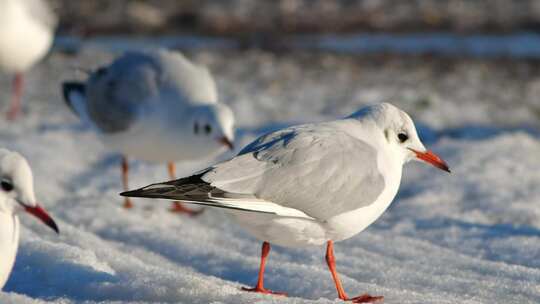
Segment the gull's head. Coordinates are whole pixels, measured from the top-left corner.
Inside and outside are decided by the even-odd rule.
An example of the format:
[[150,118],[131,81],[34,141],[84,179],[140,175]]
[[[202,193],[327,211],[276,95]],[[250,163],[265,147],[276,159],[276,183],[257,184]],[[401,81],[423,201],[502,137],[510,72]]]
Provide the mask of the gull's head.
[[405,163],[411,160],[416,160],[425,162],[445,171],[450,172],[448,165],[439,157],[431,151],[425,148],[418,135],[413,121],[408,114],[389,103],[383,103],[364,108],[350,116],[359,120],[370,120],[375,124],[377,131],[380,131],[384,139],[383,141],[391,150],[398,157]]
[[58,233],[58,228],[55,222],[47,213],[36,201],[33,186],[33,178],[31,170],[25,158],[19,154],[5,149],[0,149],[0,212],[11,214],[26,212],[38,218],[45,224]]
[[234,150],[234,116],[232,110],[227,105],[221,104],[210,104],[206,105],[198,106],[191,118],[191,131],[193,136],[201,142],[204,142],[207,147],[214,148],[226,148],[230,150]]

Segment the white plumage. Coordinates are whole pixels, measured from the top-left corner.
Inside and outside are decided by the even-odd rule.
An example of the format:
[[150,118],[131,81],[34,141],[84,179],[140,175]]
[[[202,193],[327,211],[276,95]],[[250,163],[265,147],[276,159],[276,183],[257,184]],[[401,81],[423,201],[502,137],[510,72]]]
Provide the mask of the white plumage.
[[5,149],[0,149],[0,257],[0,290],[8,279],[16,257],[18,247],[20,226],[18,218],[19,213],[25,211],[37,217],[47,225],[57,232],[59,231],[55,223],[41,207],[37,204],[34,193],[32,175],[31,170],[26,160],[18,153],[9,151]]
[[83,121],[93,126],[108,147],[112,150],[137,159],[159,162],[170,162],[210,158],[231,148],[234,137],[234,116],[229,107],[218,102],[215,82],[207,69],[191,62],[180,53],[159,49],[142,52],[131,52],[124,54],[107,66],[102,67],[93,72],[85,83],[69,82],[63,85],[65,99],[68,104]]
[[[207,69],[189,62],[181,53],[161,49],[143,52],[130,52],[121,56],[109,65],[98,69],[92,73],[86,83],[64,83],[64,94],[67,101],[78,116],[92,125],[110,148],[123,154],[150,161],[176,161],[209,157],[224,151],[225,145],[220,141],[224,138],[230,141],[234,139],[234,118],[232,112],[226,105],[218,103],[215,82]],[[211,128],[206,134],[205,127]]]
[[[427,151],[419,139],[413,122],[407,114],[392,105],[386,103],[365,108],[344,119],[329,122],[291,127],[262,136],[242,150],[236,157],[204,170],[193,176],[169,182],[156,184],[122,194],[128,196],[174,199],[224,208],[233,215],[239,224],[264,242],[260,277],[256,288],[249,290],[268,293],[261,284],[265,260],[271,243],[287,246],[299,246],[328,244],[327,261],[334,278],[339,298],[348,299],[337,276],[333,255],[333,241],[339,241],[349,238],[362,231],[377,219],[388,207],[397,193],[401,178],[403,164],[412,159],[421,159],[449,172],[447,165],[432,152]],[[357,302],[373,301],[380,298],[366,295],[352,299]]]
[[0,70],[9,73],[15,74],[13,98],[8,117],[12,119],[18,114],[20,106],[20,100],[22,92],[22,74],[45,56],[52,44],[57,20],[55,15],[44,0],[2,0],[0,3]]

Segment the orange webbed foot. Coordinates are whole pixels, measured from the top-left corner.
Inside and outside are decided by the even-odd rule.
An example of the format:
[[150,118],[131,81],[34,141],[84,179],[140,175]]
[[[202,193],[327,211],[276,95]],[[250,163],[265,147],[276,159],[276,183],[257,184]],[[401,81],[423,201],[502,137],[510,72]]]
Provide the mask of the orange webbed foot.
[[368,294],[364,294],[353,298],[346,299],[346,301],[350,301],[353,303],[379,303],[383,302],[384,298],[383,296],[372,296]]
[[242,287],[241,289],[244,291],[260,293],[265,294],[269,294],[283,296],[287,296],[287,293],[281,292],[277,292],[269,290],[264,288],[260,288],[256,287],[252,288]]
[[124,201],[123,207],[124,209],[128,209],[128,210],[133,208],[133,204],[129,198],[126,198]]
[[169,212],[174,213],[186,214],[190,216],[197,216],[201,214],[204,210],[205,209],[193,210],[188,208],[179,202],[174,202],[170,209],[169,208]]

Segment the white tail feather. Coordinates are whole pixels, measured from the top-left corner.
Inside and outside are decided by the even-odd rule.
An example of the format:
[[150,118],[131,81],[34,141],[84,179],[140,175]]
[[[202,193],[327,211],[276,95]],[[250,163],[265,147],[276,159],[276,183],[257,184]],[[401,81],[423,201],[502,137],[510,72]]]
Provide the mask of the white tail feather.
[[301,211],[293,208],[284,207],[278,204],[263,200],[250,199],[242,200],[237,199],[217,198],[210,198],[209,201],[214,203],[218,205],[222,205],[225,207],[255,212],[268,213],[286,217],[312,218]]
[[[314,219],[303,212],[299,210],[282,206],[268,201],[252,199],[246,200],[238,199],[216,198],[208,198],[200,201],[185,199],[180,199],[179,202],[186,203],[228,209],[233,209],[241,211],[263,213],[286,217],[291,217],[311,219]],[[172,200],[161,197],[160,199]]]

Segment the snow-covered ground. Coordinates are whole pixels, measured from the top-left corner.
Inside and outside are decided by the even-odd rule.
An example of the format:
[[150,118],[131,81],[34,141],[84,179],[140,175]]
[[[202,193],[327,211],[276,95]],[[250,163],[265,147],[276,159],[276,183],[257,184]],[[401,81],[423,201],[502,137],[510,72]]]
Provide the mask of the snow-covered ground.
[[[237,111],[240,147],[262,132],[294,122],[329,119],[348,113],[366,103],[387,100],[412,112],[421,126],[420,131],[427,145],[445,158],[453,170],[450,175],[422,164],[407,164],[401,190],[392,207],[372,226],[362,233],[335,246],[338,270],[350,296],[366,292],[385,296],[385,303],[540,303],[540,137],[535,118],[533,94],[536,80],[529,80],[531,98],[514,104],[504,102],[520,86],[500,87],[502,71],[485,69],[498,63],[469,62],[468,69],[459,63],[452,63],[453,70],[437,78],[432,75],[440,65],[416,66],[417,59],[403,58],[409,65],[395,61],[366,63],[368,71],[379,71],[369,74],[351,58],[340,59],[339,55],[286,56],[250,51],[244,53],[204,51],[190,56],[209,65],[215,73],[223,99]],[[289,293],[289,298],[243,293],[239,287],[253,285],[256,281],[261,243],[244,232],[221,211],[208,209],[200,217],[190,218],[167,213],[168,202],[136,200],[136,209],[129,211],[121,209],[119,158],[105,149],[96,136],[80,125],[63,104],[59,91],[59,82],[77,75],[75,67],[89,68],[110,60],[107,52],[90,49],[76,55],[54,54],[29,75],[24,116],[15,124],[0,120],[0,146],[19,151],[28,158],[34,170],[37,197],[56,219],[61,231],[59,237],[33,218],[22,216],[21,245],[13,273],[0,297],[0,303],[164,303],[338,303],[333,283],[324,261],[324,248],[293,249],[272,247],[265,279],[268,288]],[[166,166],[133,161],[131,180],[132,188],[167,179]],[[178,163],[178,175],[186,175],[213,162]],[[0,76],[2,106],[8,101],[9,84],[7,76]],[[430,83],[417,83],[418,79],[429,79]],[[486,103],[493,95],[500,99]]]

